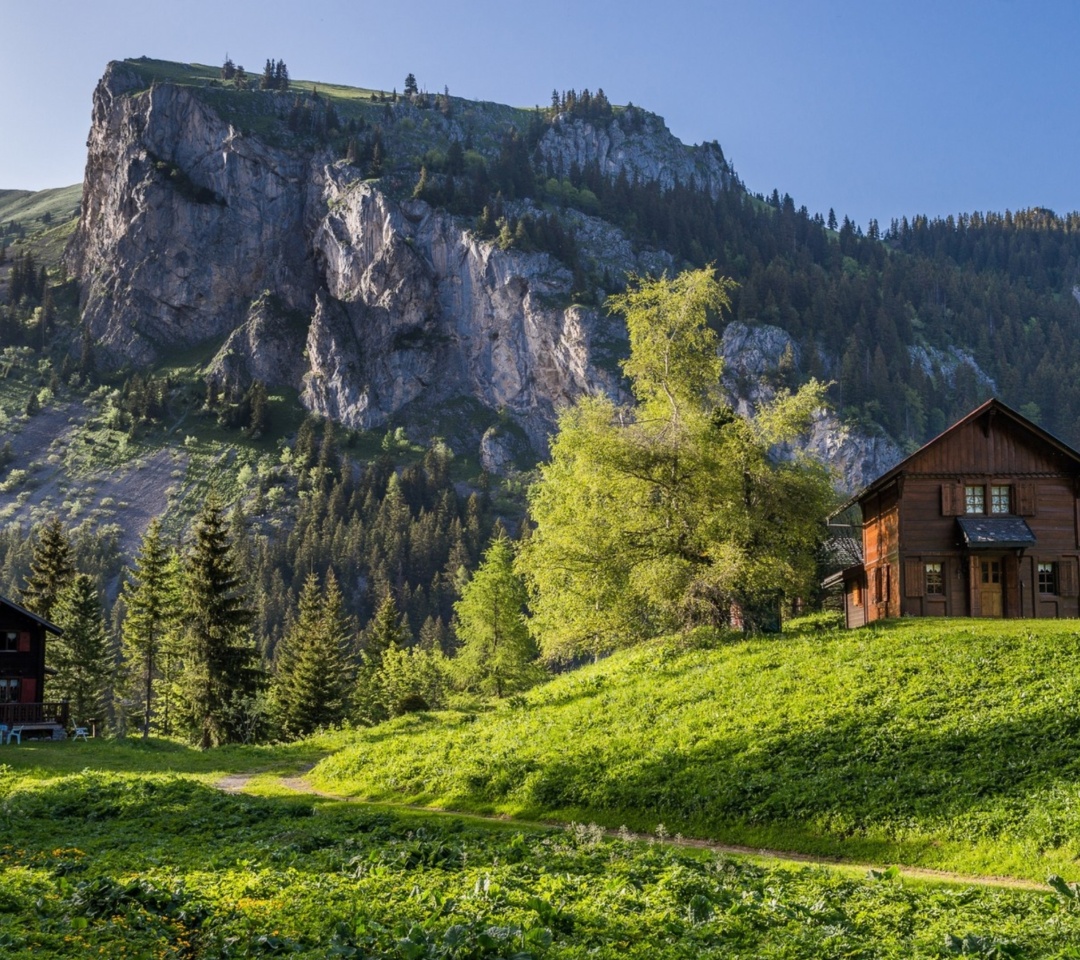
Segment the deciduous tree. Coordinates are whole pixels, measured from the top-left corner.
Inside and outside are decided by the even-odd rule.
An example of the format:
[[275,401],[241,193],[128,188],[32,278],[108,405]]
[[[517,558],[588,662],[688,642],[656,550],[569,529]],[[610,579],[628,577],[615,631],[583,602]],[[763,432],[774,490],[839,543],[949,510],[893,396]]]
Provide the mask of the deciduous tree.
[[536,529],[524,545],[520,562],[530,590],[531,626],[547,659],[563,659],[600,652],[672,629],[728,623],[734,606],[751,627],[757,612],[809,588],[815,573],[815,558],[831,493],[825,469],[801,458],[777,455],[808,426],[813,411],[822,404],[823,386],[812,381],[794,394],[782,391],[748,418],[737,415],[723,403],[716,335],[708,325],[709,316],[727,305],[730,285],[707,268],[668,279],[634,281],[627,293],[609,302],[627,320],[632,352],[624,367],[639,403],[622,409],[606,398],[586,398],[561,416],[550,459],[528,496]]

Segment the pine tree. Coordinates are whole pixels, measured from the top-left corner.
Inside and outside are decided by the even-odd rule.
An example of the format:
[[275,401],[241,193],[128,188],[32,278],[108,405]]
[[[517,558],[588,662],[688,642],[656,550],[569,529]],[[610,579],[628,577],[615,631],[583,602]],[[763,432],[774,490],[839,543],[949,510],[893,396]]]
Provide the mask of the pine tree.
[[835,232],[838,228],[838,221],[834,209],[830,207],[827,222],[827,228]]
[[260,680],[257,652],[250,633],[252,615],[233,556],[224,508],[219,498],[212,493],[197,519],[194,541],[185,565],[183,611],[187,629],[182,696],[193,734],[202,748],[243,740]]
[[462,645],[453,663],[455,677],[461,686],[502,697],[507,693],[525,688],[535,682],[538,674],[534,663],[537,651],[524,621],[524,611],[527,598],[524,584],[514,570],[514,551],[511,542],[503,535],[492,542],[473,578],[464,585],[461,598],[453,607],[457,618],[456,631]]
[[275,81],[275,64],[273,60],[267,58],[264,68],[263,74],[260,83],[260,89],[267,90],[274,89]]
[[73,720],[80,725],[91,719],[100,718],[105,707],[108,682],[115,666],[109,653],[103,613],[97,590],[91,577],[85,574],[78,574],[57,596],[54,611],[54,620],[64,633],[50,644],[50,664],[57,673],[49,682],[56,696],[70,702]]
[[305,736],[322,727],[340,724],[347,716],[349,695],[355,677],[348,653],[350,630],[343,599],[332,570],[328,573],[325,589],[320,591],[317,576],[311,572],[306,579],[299,598],[298,616],[279,646],[276,673],[271,693],[276,717],[284,734],[294,737]]
[[125,659],[136,671],[136,695],[144,704],[143,738],[148,738],[153,717],[153,703],[155,688],[160,685],[162,645],[175,625],[178,601],[175,582],[171,576],[170,557],[162,539],[160,520],[154,519],[146,531],[133,570],[121,590],[127,613],[122,626],[122,642]]
[[22,591],[22,601],[27,608],[45,619],[51,619],[54,606],[60,593],[72,580],[75,572],[71,554],[71,544],[58,517],[54,516],[39,530],[30,567],[30,574]]
[[405,79],[404,94],[407,97],[416,95],[418,92],[418,87],[416,79],[413,73],[410,72]]

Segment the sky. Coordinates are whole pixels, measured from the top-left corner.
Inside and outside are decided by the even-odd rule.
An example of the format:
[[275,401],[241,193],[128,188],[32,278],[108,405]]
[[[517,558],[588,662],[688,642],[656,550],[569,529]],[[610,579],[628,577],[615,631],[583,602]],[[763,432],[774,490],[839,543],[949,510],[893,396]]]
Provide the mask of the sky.
[[0,0],[0,188],[39,189],[81,182],[93,89],[109,60],[139,56],[216,65],[229,57],[256,72],[268,58],[284,59],[293,78],[399,90],[410,71],[427,90],[524,106],[549,103],[552,89],[602,89],[614,103],[633,102],[663,116],[674,134],[687,143],[716,140],[752,192],[787,192],[812,213],[834,211],[864,226],[873,217],[885,227],[892,218],[1043,206],[1061,213],[1080,209],[1080,110],[1075,67],[1080,46],[1080,3],[1075,0],[723,0],[680,2],[459,0],[452,2],[226,0]]

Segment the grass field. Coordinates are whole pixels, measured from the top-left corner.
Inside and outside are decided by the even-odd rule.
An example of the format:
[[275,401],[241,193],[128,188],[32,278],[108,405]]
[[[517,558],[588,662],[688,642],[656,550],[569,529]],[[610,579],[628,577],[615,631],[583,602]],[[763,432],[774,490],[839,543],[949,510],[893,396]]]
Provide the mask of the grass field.
[[322,761],[311,776],[322,788],[359,797],[537,818],[576,819],[651,831],[661,822],[670,830],[723,842],[854,859],[1043,880],[1051,873],[1080,878],[1080,624],[1058,621],[1019,623],[911,620],[874,629],[683,645],[660,641],[561,677],[486,712],[415,715],[356,735],[356,742]]
[[0,944],[4,957],[217,958],[283,956],[422,960],[440,958],[764,958],[939,957],[962,954],[992,957],[1080,957],[1080,910],[1067,888],[1058,893],[910,881],[894,875],[739,858],[603,836],[597,828],[545,829],[322,799],[264,786],[264,795],[226,795],[209,785],[225,773],[256,770],[294,771],[349,742],[348,733],[289,747],[235,748],[202,753],[163,741],[24,744],[0,751]]

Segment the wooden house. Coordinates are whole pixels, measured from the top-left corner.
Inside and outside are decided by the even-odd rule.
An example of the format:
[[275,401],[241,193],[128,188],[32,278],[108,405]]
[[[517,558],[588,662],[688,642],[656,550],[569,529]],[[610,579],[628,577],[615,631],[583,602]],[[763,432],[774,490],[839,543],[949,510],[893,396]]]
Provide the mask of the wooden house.
[[883,618],[902,616],[961,616],[1007,618],[1080,617],[1080,454],[1001,402],[992,398],[873,482],[841,507],[841,512],[857,504],[862,514],[862,559],[825,581],[842,586],[846,625],[857,626]]
[[50,703],[44,701],[46,672],[46,634],[62,635],[60,629],[49,621],[0,596],[0,724],[11,727],[21,727],[28,732],[38,731],[50,735],[63,734],[68,722],[68,705],[62,702]]

